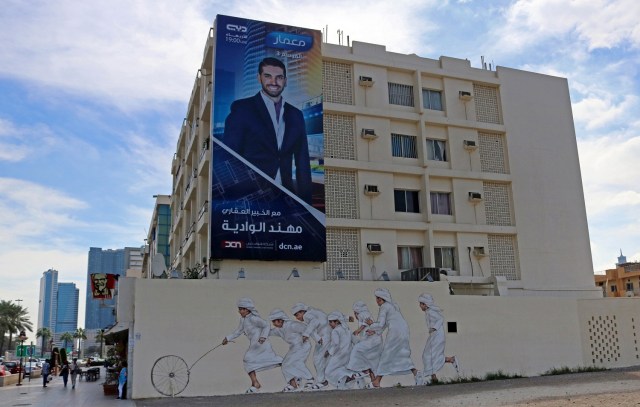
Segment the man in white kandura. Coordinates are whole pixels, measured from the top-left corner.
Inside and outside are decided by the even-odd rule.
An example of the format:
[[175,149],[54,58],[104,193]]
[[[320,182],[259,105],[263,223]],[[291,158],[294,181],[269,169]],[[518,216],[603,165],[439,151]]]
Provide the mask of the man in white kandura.
[[371,314],[366,304],[362,301],[358,301],[353,304],[353,311],[358,328],[352,334],[352,340],[353,346],[347,368],[354,371],[364,373],[369,375],[372,381],[375,379],[375,370],[378,365],[383,346],[382,333],[377,331],[369,336],[366,331],[369,327],[366,321],[372,319]]
[[244,356],[244,367],[251,380],[251,386],[245,393],[257,393],[261,387],[256,375],[257,372],[277,367],[281,365],[283,359],[274,352],[268,339],[270,328],[269,324],[265,320],[261,318],[255,307],[253,300],[249,298],[240,298],[237,303],[238,311],[241,317],[239,324],[235,331],[223,339],[222,345],[226,345],[230,341],[234,340],[244,333],[250,341],[249,347]]
[[376,370],[376,378],[367,386],[370,388],[379,388],[383,376],[390,375],[400,375],[412,373],[416,380],[416,384],[422,384],[421,378],[411,359],[411,352],[409,340],[410,335],[409,326],[401,313],[398,305],[393,301],[388,289],[384,288],[377,288],[375,292],[376,301],[380,308],[377,321],[371,323],[367,332],[370,334],[387,329],[382,352],[378,366]]
[[306,361],[311,351],[311,343],[308,341],[303,341],[303,334],[307,326],[301,322],[291,320],[281,309],[274,309],[268,317],[274,327],[270,330],[270,335],[280,337],[289,345],[289,349],[284,358],[282,364],[282,372],[286,382],[288,383],[282,391],[289,392],[297,391],[301,389],[300,385],[303,380],[312,380],[313,376],[306,365]]
[[428,336],[422,357],[423,361],[423,373],[425,383],[429,384],[433,381],[437,380],[436,373],[443,367],[445,363],[451,363],[454,367],[459,376],[460,372],[460,367],[456,356],[445,357],[445,343],[444,320],[441,309],[435,303],[431,295],[422,293],[418,298],[420,308],[425,314]]
[[325,370],[328,360],[325,356],[329,343],[331,334],[331,329],[328,324],[327,315],[322,311],[316,308],[310,307],[303,303],[296,303],[291,310],[296,319],[307,324],[307,328],[303,336],[303,340],[307,341],[310,336],[316,341],[313,357],[316,373],[315,384],[306,387],[311,390],[320,390],[328,385],[325,375]]

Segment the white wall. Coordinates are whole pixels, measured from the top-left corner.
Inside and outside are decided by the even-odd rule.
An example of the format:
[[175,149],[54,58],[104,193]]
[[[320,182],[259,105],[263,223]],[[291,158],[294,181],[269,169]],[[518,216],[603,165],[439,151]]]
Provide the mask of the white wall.
[[[447,333],[446,355],[456,354],[462,362],[465,376],[483,377],[485,373],[499,371],[534,376],[554,367],[572,367],[593,365],[589,356],[593,352],[586,321],[602,315],[618,318],[620,325],[626,322],[622,314],[640,315],[640,301],[630,299],[622,305],[611,300],[580,300],[569,298],[455,296],[449,296],[446,283],[333,281],[251,281],[220,280],[137,280],[135,284],[135,321],[130,336],[132,397],[137,398],[160,397],[151,384],[150,373],[154,362],[164,355],[177,355],[190,365],[236,328],[239,320],[236,305],[237,298],[252,297],[262,316],[266,317],[273,308],[283,308],[288,314],[293,303],[301,301],[329,312],[337,310],[350,315],[352,303],[360,299],[367,303],[373,315],[378,315],[373,293],[376,287],[388,287],[411,328],[412,359],[418,368],[422,368],[421,356],[426,337],[424,315],[418,308],[417,296],[423,292],[430,292],[443,310],[446,322],[456,322],[458,333]],[[191,369],[189,384],[181,396],[199,396],[243,393],[250,384],[243,367],[242,358],[249,342],[242,336],[236,341],[209,354]],[[636,319],[633,329],[630,324],[615,337],[627,352],[615,366],[639,364],[632,350],[633,334],[640,336],[640,325]],[[257,374],[267,392],[279,392],[285,384],[279,368]],[[389,386],[396,384],[413,385],[413,379],[411,375],[385,378],[382,385]],[[285,355],[287,347],[278,337],[270,340],[278,354]],[[438,375],[443,378],[456,376],[454,370],[448,364]]]

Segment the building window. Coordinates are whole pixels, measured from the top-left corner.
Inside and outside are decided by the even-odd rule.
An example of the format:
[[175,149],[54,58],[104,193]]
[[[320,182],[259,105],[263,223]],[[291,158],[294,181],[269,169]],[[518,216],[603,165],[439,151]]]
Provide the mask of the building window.
[[419,191],[407,190],[401,190],[398,189],[394,190],[395,212],[403,212],[418,213],[420,212],[419,205]]
[[610,288],[610,289],[612,293],[617,291],[617,289],[615,285],[611,285]]
[[441,91],[432,90],[426,89],[422,89],[423,103],[423,107],[426,109],[443,111],[442,104],[442,96]]
[[439,268],[456,269],[455,260],[455,247],[434,247],[435,266]]
[[426,140],[427,159],[435,161],[447,161],[446,146],[446,142],[444,141],[429,139]]
[[633,291],[633,282],[627,282],[626,285],[626,291]]
[[448,215],[452,215],[451,202],[451,194],[447,192],[430,192],[431,210],[431,214]]
[[413,87],[414,86],[388,82],[389,104],[406,106],[413,107],[414,105]]
[[394,157],[417,158],[417,138],[413,136],[397,134],[391,133],[392,153]]
[[406,247],[401,246],[397,247],[398,267],[399,270],[405,270],[423,267],[423,258],[422,254],[423,248],[421,247]]

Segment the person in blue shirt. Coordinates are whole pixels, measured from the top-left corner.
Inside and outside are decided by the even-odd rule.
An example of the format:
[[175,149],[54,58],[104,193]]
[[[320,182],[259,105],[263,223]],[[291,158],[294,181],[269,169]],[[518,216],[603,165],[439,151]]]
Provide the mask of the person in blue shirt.
[[47,387],[48,377],[50,373],[51,366],[48,359],[44,359],[46,360],[42,366],[42,370],[41,374],[43,379],[43,387]]
[[123,397],[123,390],[127,380],[127,362],[123,360],[122,365],[118,378],[118,395],[117,399],[122,399]]

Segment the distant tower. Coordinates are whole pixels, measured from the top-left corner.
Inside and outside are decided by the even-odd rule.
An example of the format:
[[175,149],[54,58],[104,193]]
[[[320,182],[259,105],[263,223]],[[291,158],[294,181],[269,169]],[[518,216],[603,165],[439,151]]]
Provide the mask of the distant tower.
[[618,262],[616,263],[616,267],[617,266],[627,263],[627,261],[626,256],[623,255],[621,249],[620,251],[620,256],[618,258]]

